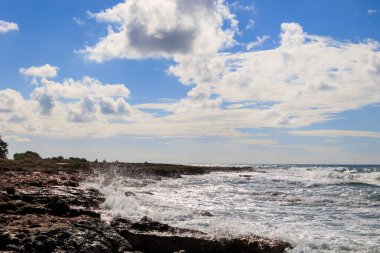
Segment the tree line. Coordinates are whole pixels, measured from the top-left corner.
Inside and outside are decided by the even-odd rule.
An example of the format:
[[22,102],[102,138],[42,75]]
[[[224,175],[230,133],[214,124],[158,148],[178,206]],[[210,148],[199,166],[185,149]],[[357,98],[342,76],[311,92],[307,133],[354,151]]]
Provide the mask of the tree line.
[[[32,151],[27,151],[23,153],[15,153],[13,157],[15,161],[16,160],[42,160],[41,156],[37,153]],[[58,162],[68,161],[73,162],[88,162],[85,158],[71,157],[67,159],[62,156],[56,156],[58,157],[53,157],[45,159],[46,160],[50,160]],[[0,159],[7,159],[8,153],[8,144],[3,140],[1,136],[0,137]]]

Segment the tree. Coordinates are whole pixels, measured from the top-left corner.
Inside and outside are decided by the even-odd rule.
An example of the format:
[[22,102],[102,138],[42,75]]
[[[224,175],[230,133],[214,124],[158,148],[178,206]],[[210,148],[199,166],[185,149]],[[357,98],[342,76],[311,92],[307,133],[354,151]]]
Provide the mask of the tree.
[[2,158],[6,159],[8,154],[8,144],[4,141],[1,139],[1,135],[0,138],[0,158]]
[[14,156],[14,160],[27,160],[31,161],[32,160],[40,160],[42,159],[38,153],[30,151],[26,151],[25,153],[15,153]]

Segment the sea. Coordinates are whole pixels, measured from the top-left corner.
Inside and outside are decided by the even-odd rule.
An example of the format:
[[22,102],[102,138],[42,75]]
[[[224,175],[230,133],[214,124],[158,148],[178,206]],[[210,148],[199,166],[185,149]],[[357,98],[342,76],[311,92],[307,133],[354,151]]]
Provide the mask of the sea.
[[[99,190],[106,196],[102,218],[122,217],[137,221],[145,216],[169,225],[200,230],[217,237],[234,237],[253,234],[286,241],[293,244],[295,248],[287,252],[355,252],[376,253],[380,252],[380,165],[245,165],[237,165],[247,169],[243,171],[217,172],[201,175],[187,175],[174,179],[129,178],[118,174],[116,168],[111,169],[106,173],[98,173],[86,184]],[[134,193],[126,196],[126,192]]]

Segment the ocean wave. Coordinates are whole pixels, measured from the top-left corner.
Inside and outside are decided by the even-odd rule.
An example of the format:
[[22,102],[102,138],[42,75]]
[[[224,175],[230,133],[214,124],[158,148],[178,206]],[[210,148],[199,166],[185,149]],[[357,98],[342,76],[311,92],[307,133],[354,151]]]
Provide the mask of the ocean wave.
[[[380,172],[367,172],[369,173],[354,172],[351,170],[345,170],[334,168],[303,168],[293,167],[285,171],[289,179],[297,179],[303,181],[306,185],[311,186],[315,186],[327,184],[337,184],[356,183],[360,183],[369,185],[380,186]],[[294,177],[289,177],[289,174],[293,176]]]
[[[134,220],[147,216],[155,220],[175,226],[200,230],[215,236],[234,236],[252,234],[252,233],[292,242],[296,247],[290,252],[340,252],[344,251],[357,252],[376,252],[377,236],[380,232],[380,227],[375,221],[379,217],[378,204],[379,196],[376,188],[370,187],[356,188],[362,186],[379,184],[380,175],[378,171],[366,172],[344,167],[274,167],[269,166],[259,170],[255,168],[249,172],[217,172],[201,175],[186,175],[181,178],[156,180],[120,176],[117,169],[95,175],[87,184],[101,191],[107,197],[104,206],[105,212],[102,218],[119,216]],[[309,188],[313,184],[323,187]],[[202,213],[209,213],[212,215],[198,215]]]

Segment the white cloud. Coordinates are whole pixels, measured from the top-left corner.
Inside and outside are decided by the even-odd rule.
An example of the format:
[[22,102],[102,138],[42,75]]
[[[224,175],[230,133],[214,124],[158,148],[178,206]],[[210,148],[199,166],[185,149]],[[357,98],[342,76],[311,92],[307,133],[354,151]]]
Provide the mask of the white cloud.
[[5,135],[3,136],[2,136],[5,141],[10,142],[30,142],[31,140],[27,138],[20,137],[16,135]]
[[[254,105],[234,110],[235,118],[241,113],[242,121],[237,121],[245,127],[296,127],[305,126],[328,120],[333,114],[348,110],[352,110],[380,102],[380,60],[379,43],[375,41],[367,41],[359,43],[341,42],[328,37],[317,36],[306,34],[298,23],[282,24],[280,47],[269,50],[252,52],[230,53],[220,53],[208,58],[183,58],[179,60],[177,65],[170,67],[169,72],[177,76],[182,83],[193,84],[211,90],[213,97],[217,97],[225,103],[250,104]],[[227,110],[222,110],[225,119],[231,113]],[[260,108],[259,104],[265,104],[266,108]]]
[[250,19],[245,27],[245,30],[249,30],[253,29],[255,25],[255,21],[252,19]]
[[[104,37],[93,47],[88,47],[82,51],[88,59],[95,61],[100,62],[117,58],[129,58],[136,59],[150,57],[163,57],[170,58],[183,55],[194,54],[207,54],[214,53],[222,49],[230,46],[234,44],[233,37],[237,28],[237,21],[222,0],[179,0],[175,1],[169,0],[129,0],[91,16],[99,22],[109,23],[108,35]],[[224,25],[229,22],[229,27],[225,29]]]
[[380,132],[364,131],[360,131],[340,130],[308,130],[310,131],[304,130],[299,130],[295,131],[290,131],[289,133],[293,135],[306,136],[331,137],[330,138],[349,137],[353,137],[364,138],[362,137],[369,138],[380,138]]
[[[58,67],[52,66],[49,64],[45,64],[45,65],[38,67],[34,66],[27,68],[21,68],[19,69],[19,73],[26,77],[41,78],[52,78],[57,76],[57,73],[59,69]],[[37,82],[35,78],[33,82],[36,84]]]
[[[130,109],[124,98],[128,97],[130,93],[128,89],[122,84],[102,84],[99,80],[86,76],[82,80],[66,79],[61,83],[48,80],[44,78],[40,81],[41,86],[34,89],[31,95],[31,97],[40,103],[40,110],[43,115],[50,115],[58,100],[80,100],[80,102],[73,103],[70,107],[70,114],[69,118],[73,121],[79,122],[86,121],[95,120],[96,117],[93,114],[97,111],[97,107],[100,107],[100,111],[105,114],[125,114],[129,113]],[[84,118],[80,115],[85,115],[85,118]]]
[[255,11],[255,7],[252,3],[251,5],[243,4],[239,1],[235,1],[231,3],[230,6],[233,10],[240,11],[248,11],[250,12]]
[[81,101],[70,106],[69,113],[69,121],[72,122],[91,122],[96,120],[96,116],[97,108],[95,99],[90,97],[84,97]]
[[[255,138],[240,129],[262,128],[294,128],[307,126],[333,118],[335,114],[343,111],[357,109],[367,105],[380,103],[380,54],[378,41],[365,41],[360,43],[340,42],[331,38],[307,34],[298,23],[282,24],[281,42],[279,46],[270,50],[232,53],[215,52],[206,56],[199,54],[174,56],[175,63],[169,68],[168,72],[190,87],[186,97],[177,100],[157,103],[131,105],[127,103],[130,91],[122,84],[104,84],[95,78],[85,77],[80,80],[69,78],[59,82],[53,81],[48,78],[41,78],[29,98],[24,98],[16,91],[6,90],[0,91],[0,127],[7,135],[29,135],[62,137],[99,137],[119,135],[132,135],[148,137],[184,137],[188,138],[208,136],[216,136],[239,140],[247,139],[244,144],[277,145],[278,141],[270,138]],[[124,17],[103,12],[104,18],[115,22]],[[125,2],[116,8],[125,7]]]
[[260,46],[267,41],[270,37],[267,35],[260,36],[258,36],[256,37],[256,41],[251,42],[246,45],[246,49],[249,50],[251,50],[252,49]]
[[372,9],[368,9],[367,12],[369,15],[374,15],[380,12],[378,11],[380,10]]
[[124,84],[103,84],[97,79],[86,76],[79,80],[75,80],[71,78],[65,79],[62,83],[56,82],[46,79],[41,79],[41,86],[36,88],[33,93],[33,95],[42,94],[46,94],[53,97],[57,98],[59,97],[69,99],[79,99],[87,96],[92,97],[129,97],[130,91],[126,88]]
[[80,80],[76,80],[69,78],[60,83],[43,78],[34,89],[28,98],[22,97],[20,93],[12,89],[0,90],[0,126],[3,134],[11,136],[16,135],[43,136],[57,137],[64,138],[69,137],[110,136],[127,132],[137,132],[141,126],[134,126],[125,130],[126,123],[132,120],[135,122],[143,121],[147,116],[137,109],[133,109],[126,101],[129,95],[129,90],[122,84],[103,84],[98,80],[87,76]]
[[10,89],[6,89],[4,90],[0,90],[0,113],[13,113],[23,107],[23,100],[24,100],[20,93],[14,90]]
[[85,21],[84,21],[79,18],[75,17],[73,17],[73,21],[78,25],[81,26],[85,24]]
[[119,98],[115,99],[113,98],[108,97],[104,98],[101,98],[99,101],[100,111],[104,114],[113,114],[118,115],[127,114],[131,113],[132,110],[129,104],[127,104],[123,98]]
[[297,23],[282,23],[281,26],[281,31],[282,29],[281,36],[281,46],[285,48],[293,48],[295,49],[304,45],[305,40],[307,36],[303,31],[302,27]]
[[2,33],[6,33],[12,31],[18,31],[19,29],[18,25],[16,23],[3,21],[4,20],[0,20],[0,34]]

